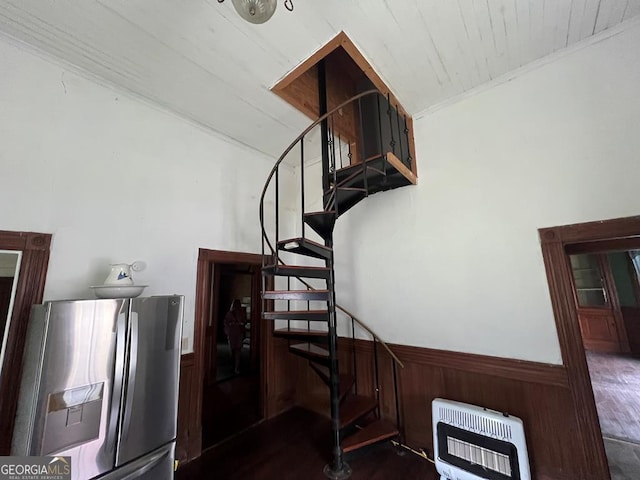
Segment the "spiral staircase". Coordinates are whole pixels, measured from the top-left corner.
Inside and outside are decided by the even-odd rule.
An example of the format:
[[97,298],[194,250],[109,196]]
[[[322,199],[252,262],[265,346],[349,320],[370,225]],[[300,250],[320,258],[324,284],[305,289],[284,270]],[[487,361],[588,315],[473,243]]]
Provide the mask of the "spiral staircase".
[[[344,456],[372,444],[398,437],[401,430],[399,409],[397,403],[397,381],[396,368],[403,365],[384,342],[358,318],[336,304],[333,234],[337,219],[370,195],[414,183],[408,123],[390,103],[389,99],[376,90],[369,90],[355,96],[323,115],[292,142],[275,164],[266,181],[260,201],[260,215],[263,243],[263,318],[275,322],[273,334],[288,341],[290,353],[306,359],[309,366],[329,388],[332,429],[332,460],[325,468],[326,476],[333,479],[347,478],[352,474]],[[358,391],[358,385],[355,348],[349,362],[339,362],[339,347],[347,352],[349,342],[355,342],[357,324],[358,332],[368,334],[374,343],[375,385],[370,392]],[[393,362],[394,392],[396,419],[383,418],[381,405],[377,350],[379,346],[386,349]],[[292,185],[281,180],[282,167],[293,158],[301,180],[294,195],[282,191]],[[360,121],[357,145],[344,127],[343,110],[356,106]],[[296,197],[300,200],[299,218],[291,222],[291,206],[283,207],[281,199]],[[320,155],[322,171],[318,178],[310,178],[309,171],[318,174],[307,163]],[[282,237],[285,225],[294,225],[295,235]],[[320,194],[322,198],[310,198],[310,191]],[[308,205],[319,205],[321,200],[322,208],[309,209]],[[343,335],[349,330],[350,321],[351,337]],[[339,320],[346,321],[346,325],[338,325]]]

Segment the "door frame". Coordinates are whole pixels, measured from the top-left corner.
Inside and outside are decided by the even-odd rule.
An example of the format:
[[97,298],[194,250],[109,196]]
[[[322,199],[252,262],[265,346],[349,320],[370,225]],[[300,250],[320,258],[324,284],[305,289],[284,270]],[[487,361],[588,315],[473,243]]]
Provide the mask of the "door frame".
[[0,455],[9,455],[17,406],[20,380],[22,369],[22,358],[28,322],[32,305],[42,302],[50,253],[52,234],[31,232],[0,231],[0,249],[21,251],[22,255],[11,320],[6,332],[7,338],[5,355],[0,374],[0,443]]
[[640,216],[623,218],[539,229],[542,252],[563,362],[566,369],[576,417],[579,442],[588,471],[592,472],[595,478],[610,479],[609,469],[597,412],[577,315],[577,308],[574,300],[572,272],[566,246],[588,242],[604,242],[599,245],[640,245]]
[[[189,461],[198,457],[202,454],[202,401],[205,378],[205,331],[212,306],[211,301],[213,286],[211,271],[213,265],[217,263],[239,264],[262,265],[263,257],[259,254],[204,249],[200,247],[198,257],[197,270],[194,328],[194,381],[191,386],[191,402],[195,407],[190,414],[189,429]],[[272,347],[269,325],[273,328],[272,323],[261,325],[260,331],[259,392],[260,407],[263,418],[267,418],[268,409],[267,400],[267,385],[268,371],[270,367],[267,360],[271,357],[268,353]]]

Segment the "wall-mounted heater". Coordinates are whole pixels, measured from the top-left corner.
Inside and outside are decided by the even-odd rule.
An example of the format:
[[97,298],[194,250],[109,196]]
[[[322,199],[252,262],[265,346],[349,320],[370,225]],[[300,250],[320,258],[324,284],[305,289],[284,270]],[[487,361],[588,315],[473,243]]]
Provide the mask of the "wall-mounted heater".
[[433,399],[432,410],[435,464],[441,480],[531,480],[527,449],[522,420],[518,418],[480,407],[463,403],[441,399]]

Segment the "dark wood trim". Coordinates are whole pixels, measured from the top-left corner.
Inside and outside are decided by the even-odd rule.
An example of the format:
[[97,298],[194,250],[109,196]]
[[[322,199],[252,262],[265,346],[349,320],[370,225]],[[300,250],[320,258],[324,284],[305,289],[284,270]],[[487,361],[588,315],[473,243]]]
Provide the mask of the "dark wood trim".
[[198,259],[210,262],[218,263],[243,264],[249,264],[253,265],[258,264],[262,265],[262,256],[259,254],[246,253],[230,251],[201,249],[199,251]]
[[580,447],[590,470],[598,478],[609,479],[610,477],[592,389],[573,295],[572,274],[566,248],[570,244],[636,237],[640,236],[640,216],[540,229],[539,232],[542,251],[563,361],[566,368],[577,419],[578,436],[581,440]]
[[407,167],[391,152],[387,152],[386,155],[388,162],[415,186],[417,183],[417,178],[413,171]]
[[487,375],[533,383],[558,386],[568,388],[567,372],[563,365],[558,365],[491,356],[408,346],[407,345],[390,345],[393,352],[399,356],[400,360],[417,364],[431,365]]
[[15,416],[22,365],[22,357],[28,321],[30,314],[31,306],[42,301],[50,253],[51,234],[28,232],[16,232],[0,231],[0,249],[22,251],[22,256],[12,316],[11,321],[6,333],[7,337],[6,349],[0,379],[0,455],[5,455],[9,454]]
[[[193,407],[190,413],[190,440],[189,440],[191,460],[200,456],[202,452],[202,406],[203,389],[205,378],[205,331],[208,317],[211,311],[210,296],[212,285],[211,266],[216,263],[224,263],[262,265],[262,256],[258,254],[212,250],[200,248],[198,254],[195,306],[194,333],[194,357],[193,378],[190,403]],[[267,415],[268,411],[267,402],[267,378],[266,367],[261,360],[260,373],[260,400],[263,416]],[[266,358],[268,352],[261,350],[262,359]],[[269,331],[263,331],[263,336],[270,336]],[[262,342],[266,347],[270,344]]]
[[561,242],[565,246],[570,244],[636,237],[640,237],[640,233],[637,228],[640,223],[640,216],[629,217],[577,224],[538,229],[542,244],[543,243]]
[[181,463],[186,463],[195,458],[194,452],[196,445],[194,444],[195,436],[192,434],[193,424],[191,412],[194,407],[193,402],[195,399],[192,394],[194,379],[195,355],[192,353],[188,353],[181,356],[180,367],[180,385],[177,426],[176,460]]
[[633,237],[629,238],[623,238],[611,239],[600,241],[593,241],[581,243],[569,244],[564,247],[568,255],[576,254],[599,253],[634,250],[640,249],[640,237]]
[[[532,383],[557,386],[565,388],[569,386],[566,368],[562,365],[550,364],[507,358],[419,347],[399,344],[387,344],[403,363],[410,363],[416,365],[426,365],[446,368]],[[355,348],[357,352],[365,354],[373,354],[373,342],[369,340],[355,339]],[[351,348],[351,338],[340,337],[345,349]],[[398,371],[403,370],[399,366]]]

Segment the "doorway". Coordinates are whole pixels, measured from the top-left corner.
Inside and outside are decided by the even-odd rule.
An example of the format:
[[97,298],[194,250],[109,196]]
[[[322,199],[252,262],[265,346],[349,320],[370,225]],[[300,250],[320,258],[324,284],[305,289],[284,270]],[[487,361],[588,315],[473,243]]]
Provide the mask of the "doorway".
[[[32,305],[42,301],[50,250],[51,234],[27,232],[0,231],[0,249],[20,257],[19,264],[15,262],[15,271],[7,275],[14,277],[10,303],[6,317],[2,341],[3,349],[0,364],[0,421],[0,455],[9,455],[10,447],[18,398],[18,390],[22,368],[22,356],[26,333],[27,323]],[[7,265],[3,265],[3,270],[7,270]]]
[[205,324],[195,328],[202,333],[201,350],[203,354],[201,400],[202,452],[264,419],[264,367],[261,363],[263,346],[261,327],[261,296],[262,282],[261,269],[262,263],[261,256],[252,254],[201,250],[199,270],[204,268],[205,274],[199,276],[199,292],[205,292],[205,298],[200,299],[206,310],[200,322]]
[[576,309],[602,434],[609,462],[612,478],[640,478],[640,348],[640,250],[608,250],[609,241],[584,244],[567,245],[566,250],[571,265]]
[[584,224],[563,226],[540,230],[541,243],[562,353],[577,414],[579,432],[585,457],[599,477],[623,480],[640,478],[640,427],[638,407],[640,403],[640,290],[639,283],[640,217],[633,217]]

